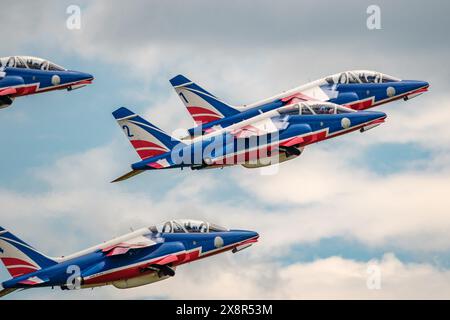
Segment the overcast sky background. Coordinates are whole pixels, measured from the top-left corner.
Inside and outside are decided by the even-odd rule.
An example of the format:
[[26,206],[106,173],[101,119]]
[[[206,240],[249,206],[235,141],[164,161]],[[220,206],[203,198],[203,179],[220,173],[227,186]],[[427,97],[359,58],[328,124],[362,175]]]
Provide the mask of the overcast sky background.
[[[181,267],[173,279],[134,289],[122,290],[108,287],[71,292],[47,289],[29,290],[7,296],[12,299],[181,298],[209,299],[234,298],[450,298],[450,102],[449,97],[450,57],[450,1],[280,1],[275,4],[271,1],[48,1],[20,2],[3,0],[0,15],[2,27],[1,55],[37,55],[69,68],[95,74],[94,85],[72,92],[55,92],[17,99],[11,107],[0,111],[0,224],[48,255],[66,255],[137,228],[159,223],[167,219],[188,217],[212,221],[229,227],[255,230],[261,234],[260,243],[238,254],[225,254]],[[110,113],[120,106],[127,106],[169,132],[192,126],[192,121],[167,80],[182,73],[231,104],[249,103],[330,74],[351,69],[372,69],[405,79],[427,80],[431,85],[429,92],[413,100],[395,102],[379,108],[389,115],[385,124],[364,134],[354,133],[309,147],[299,159],[281,164],[279,174],[263,177],[258,171],[235,167],[222,170],[151,172],[114,185],[108,182],[129,170],[129,164],[138,160]],[[66,9],[71,3],[81,6],[81,30],[68,30]],[[381,7],[381,30],[368,30],[366,9],[371,3]],[[381,272],[381,290],[369,290],[366,285],[370,265],[377,265]],[[0,280],[8,280],[9,274],[1,267]]]

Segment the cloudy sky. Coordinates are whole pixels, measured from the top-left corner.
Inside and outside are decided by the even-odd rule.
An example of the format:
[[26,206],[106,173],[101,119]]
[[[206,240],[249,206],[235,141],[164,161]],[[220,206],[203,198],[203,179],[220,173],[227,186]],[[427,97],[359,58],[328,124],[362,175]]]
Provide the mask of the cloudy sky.
[[[229,227],[256,230],[262,235],[258,244],[238,254],[225,254],[178,268],[176,278],[134,289],[122,290],[109,287],[69,292],[56,289],[38,289],[12,294],[9,298],[39,299],[114,298],[246,299],[371,298],[450,298],[450,76],[449,1],[438,1],[326,1],[242,1],[45,1],[23,2],[3,0],[0,15],[2,23],[1,55],[31,55],[43,57],[68,68],[93,73],[95,77],[94,85],[72,92],[55,92],[17,99],[11,108],[0,110],[0,224],[50,256],[66,255],[137,228],[158,223],[167,219],[187,217],[209,220]],[[389,115],[385,124],[364,134],[355,133],[308,147],[300,158],[280,165],[278,174],[266,176],[240,167],[194,172],[189,170],[146,173],[116,185],[108,182],[129,170],[129,164],[138,160],[110,113],[120,106],[127,106],[168,131],[192,126],[191,120],[167,80],[181,72],[231,104],[249,103],[330,74],[351,69],[372,69],[405,79],[430,81],[430,92],[408,102],[400,101],[379,108]],[[81,7],[81,30],[66,29],[67,8],[71,3]],[[381,31],[366,28],[367,6],[377,4],[381,10]],[[380,288],[368,286],[374,271],[380,275]],[[0,273],[2,282],[10,277],[2,266]]]

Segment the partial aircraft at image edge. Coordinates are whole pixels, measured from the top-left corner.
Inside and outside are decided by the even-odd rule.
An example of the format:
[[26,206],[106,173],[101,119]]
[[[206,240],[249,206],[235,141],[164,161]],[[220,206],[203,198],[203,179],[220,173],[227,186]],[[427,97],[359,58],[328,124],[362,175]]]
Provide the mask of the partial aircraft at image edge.
[[0,58],[0,109],[8,107],[11,105],[16,97],[25,96],[55,90],[65,89],[69,91],[83,87],[91,83],[94,77],[90,74],[66,69],[51,62],[40,58],[28,56],[12,56]]
[[231,230],[205,221],[185,219],[167,221],[160,225],[140,229],[73,254],[61,257],[49,257],[41,253],[8,231],[0,227],[0,258],[12,278],[0,284],[0,297],[18,290],[46,287],[59,287],[63,289],[78,289],[112,285],[120,289],[137,287],[173,277],[178,266],[227,251],[238,252],[247,248],[258,241],[259,235],[255,231],[239,230]]

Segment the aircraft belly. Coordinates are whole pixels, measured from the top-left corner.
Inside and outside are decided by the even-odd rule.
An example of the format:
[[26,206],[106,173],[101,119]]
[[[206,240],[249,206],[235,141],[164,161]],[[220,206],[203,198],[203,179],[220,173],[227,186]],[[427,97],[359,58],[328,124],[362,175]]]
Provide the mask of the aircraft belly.
[[253,149],[249,149],[241,150],[227,154],[223,157],[213,162],[212,165],[231,165],[242,164],[246,163],[250,161],[256,161],[259,159],[264,159],[270,157],[270,154],[274,146],[266,145],[262,145],[264,146],[256,147]]
[[157,272],[152,272],[152,273],[139,276],[112,282],[113,286],[119,289],[124,289],[136,287],[152,283],[170,278],[168,275],[160,277]]
[[110,285],[113,283],[104,282],[104,283],[87,284],[85,284],[81,285],[81,289],[93,288],[98,287]]
[[242,164],[243,167],[250,169],[264,167],[275,164],[276,163],[280,163],[297,158],[299,156],[297,155],[288,155],[284,152],[282,152],[278,154],[278,158],[276,162],[275,162],[273,158],[269,157],[263,159],[259,159],[254,163],[249,162],[245,163]]
[[118,281],[122,279],[126,279],[131,278],[142,275],[141,268],[146,264],[141,264],[143,265],[125,267],[125,268],[115,271],[109,272],[112,270],[107,270],[103,272],[96,274],[91,277],[87,277],[84,281],[84,285],[99,285],[103,283]]

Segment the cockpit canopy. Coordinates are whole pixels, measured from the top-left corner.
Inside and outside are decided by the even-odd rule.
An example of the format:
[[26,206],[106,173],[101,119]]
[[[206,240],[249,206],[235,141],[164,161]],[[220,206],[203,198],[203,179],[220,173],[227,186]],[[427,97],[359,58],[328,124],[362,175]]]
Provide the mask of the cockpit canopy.
[[224,232],[229,231],[229,229],[223,227],[215,224],[204,221],[199,220],[183,219],[178,220],[171,220],[157,226],[153,226],[149,228],[153,233],[201,233]]
[[65,71],[68,70],[58,65],[47,60],[35,57],[27,56],[12,56],[10,57],[6,57],[0,58],[0,68],[9,67],[21,68],[28,69],[33,69],[47,71]]
[[350,71],[344,72],[327,77],[325,80],[328,84],[351,84],[372,83],[380,83],[397,82],[402,80],[379,72],[364,70],[356,70],[354,71]]
[[336,114],[351,113],[356,111],[333,103],[325,102],[309,101],[311,102],[302,102],[286,106],[279,109],[278,112],[282,115],[311,115]]

